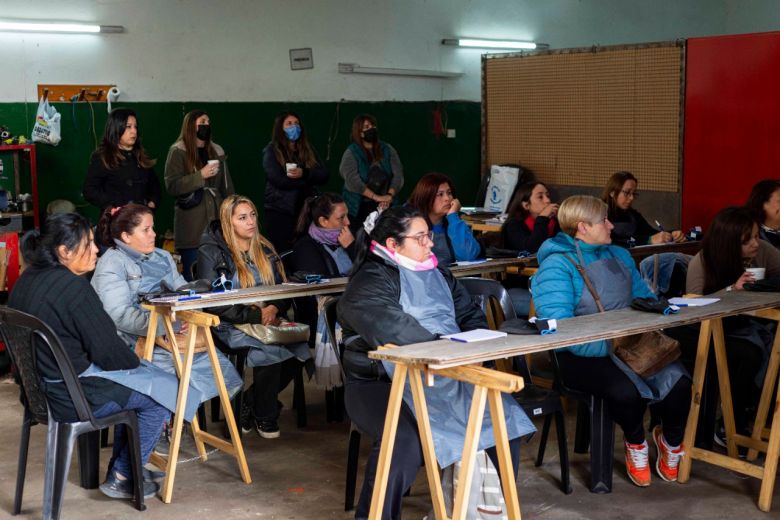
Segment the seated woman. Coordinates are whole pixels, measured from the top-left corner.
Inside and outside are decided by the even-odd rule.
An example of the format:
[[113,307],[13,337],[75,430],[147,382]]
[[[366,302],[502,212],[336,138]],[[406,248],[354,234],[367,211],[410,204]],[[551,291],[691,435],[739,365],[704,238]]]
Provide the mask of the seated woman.
[[[369,508],[392,378],[392,364],[384,365],[368,358],[366,353],[388,343],[402,345],[433,340],[442,335],[486,327],[486,318],[465,289],[446,268],[437,268],[437,258],[432,252],[432,235],[422,214],[408,205],[385,210],[377,220],[375,226],[363,234],[351,279],[338,305],[338,318],[343,328],[345,347],[343,363],[346,376],[345,401],[347,411],[360,430],[372,437],[373,445],[366,469],[366,476],[356,511],[356,518],[367,518]],[[438,439],[436,445],[436,456],[440,466],[445,467],[460,459],[473,386],[437,376],[436,385],[425,390],[434,437]],[[412,484],[423,461],[416,421],[412,412],[410,395],[405,395],[399,420],[382,518],[401,518],[401,497]],[[515,472],[519,454],[519,437],[533,431],[534,427],[511,396],[504,395],[508,434]],[[486,449],[497,468],[491,425],[486,417],[478,448]]]
[[[502,244],[504,248],[535,254],[543,242],[561,230],[555,217],[558,210],[558,204],[551,202],[547,186],[540,182],[528,182],[519,187],[507,212],[508,217],[501,229]],[[508,290],[517,316],[527,316],[530,311],[531,296],[526,284],[526,278],[519,281],[507,281]]]
[[[170,253],[155,247],[155,235],[151,209],[141,205],[129,204],[119,208],[106,208],[96,228],[104,244],[114,244],[100,257],[91,283],[103,303],[104,308],[113,321],[119,335],[132,350],[140,338],[147,335],[150,312],[141,308],[138,296],[148,293],[160,291],[163,283],[174,290],[188,283],[177,270]],[[207,352],[195,353],[192,368],[190,386],[198,391],[200,401],[204,402],[218,395],[211,363]],[[217,352],[226,387],[231,396],[241,389],[242,381],[235,369],[225,356]],[[161,347],[155,346],[151,363],[172,374],[176,373],[171,353]],[[161,319],[157,331],[158,337],[167,334]],[[183,332],[177,322],[175,328]]]
[[[708,294],[725,289],[742,290],[745,284],[754,281],[754,275],[745,269],[749,267],[763,267],[767,278],[780,276],[780,252],[765,241],[759,239],[759,228],[749,210],[744,208],[730,207],[722,210],[715,216],[702,242],[702,249],[691,261],[688,267],[686,289],[689,294]],[[757,405],[767,362],[773,339],[773,335],[761,321],[745,316],[724,318],[724,331],[727,337],[726,346],[736,427],[738,433],[748,433],[749,411]],[[720,444],[723,439],[716,439]]]
[[452,180],[447,176],[440,173],[428,173],[422,177],[415,187],[409,199],[408,204],[423,214],[433,234],[433,252],[441,264],[446,266],[458,261],[468,261],[480,257],[481,249],[479,242],[475,239],[470,227],[461,220],[458,213],[461,207],[460,201],[454,196]]
[[[670,364],[652,377],[642,379],[613,355],[608,342],[603,340],[556,350],[563,381],[568,387],[605,398],[613,419],[623,428],[627,471],[631,480],[638,486],[649,486],[650,472],[643,419],[648,403],[660,414],[661,424],[653,430],[653,438],[658,449],[657,472],[664,481],[677,480],[678,464],[683,451],[682,442],[690,401],[691,381],[679,363]],[[634,261],[627,251],[611,244],[610,233],[613,227],[607,216],[607,205],[591,196],[568,197],[560,206],[558,216],[562,232],[543,244],[537,254],[541,267],[531,281],[538,317],[559,319],[591,314],[598,312],[594,297],[588,289],[575,264],[582,265],[606,310],[626,308],[634,298],[656,298],[637,271]]]
[[[135,390],[131,375],[140,365],[139,359],[119,338],[112,320],[105,312],[97,295],[83,275],[95,268],[97,248],[94,244],[90,222],[76,213],[51,215],[45,222],[42,234],[32,230],[22,239],[22,251],[28,266],[16,283],[9,299],[9,306],[37,317],[46,323],[60,339],[74,368],[78,372],[82,388],[95,416],[100,418],[125,410],[133,410],[137,412],[141,462],[146,464],[170,413],[150,395]],[[133,481],[126,428],[118,424],[114,430],[113,463],[106,480],[100,487],[102,492],[111,498],[133,498]],[[50,411],[56,420],[71,422],[79,420],[55,362],[48,349],[37,349],[40,374],[49,380],[43,384]],[[144,497],[151,498],[159,488],[152,480],[153,475],[148,470],[144,476]],[[127,376],[113,380],[105,377],[115,371],[129,371]]]
[[750,210],[754,218],[759,223],[759,238],[768,242],[776,248],[780,248],[780,181],[772,179],[768,179],[757,182],[753,187],[746,203],[746,207]]
[[629,172],[617,172],[610,177],[601,197],[608,206],[608,219],[613,223],[612,242],[617,245],[624,247],[630,247],[634,245],[659,244],[667,242],[685,242],[685,234],[678,230],[670,232],[660,231],[652,227],[638,211],[631,206],[638,196],[637,187],[638,181],[634,175]]
[[[292,305],[289,299],[264,302],[261,306],[239,304],[208,309],[220,317],[220,324],[214,330],[219,339],[230,348],[251,348],[246,365],[253,367],[253,389],[247,402],[253,402],[253,415],[242,419],[242,426],[247,432],[253,426],[261,437],[270,439],[279,437],[278,417],[280,412],[277,397],[301,368],[301,363],[310,358],[308,345],[304,343],[281,345],[265,344],[236,328],[233,324],[253,324],[276,325]],[[279,258],[270,242],[259,233],[256,208],[250,199],[239,195],[231,195],[224,200],[220,208],[220,220],[211,222],[202,239],[198,254],[198,275],[210,280],[224,276],[235,289],[278,284],[285,281],[285,274]]]

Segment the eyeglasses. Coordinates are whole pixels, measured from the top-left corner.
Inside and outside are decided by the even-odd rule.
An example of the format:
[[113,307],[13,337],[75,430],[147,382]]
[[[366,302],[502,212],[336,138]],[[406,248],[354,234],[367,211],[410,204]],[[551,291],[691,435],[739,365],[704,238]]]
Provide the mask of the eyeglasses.
[[318,274],[307,274],[304,276],[304,280],[306,284],[316,284],[321,282],[322,278],[322,276]]
[[621,189],[620,192],[625,196],[631,198],[639,198],[639,192],[626,190]]
[[426,233],[421,233],[414,235],[402,235],[401,238],[411,238],[416,240],[420,246],[424,246],[426,237],[432,244],[433,240],[434,232],[430,231]]
[[211,284],[215,291],[227,291],[232,290],[233,284],[232,280],[227,279],[224,273],[222,273],[219,278],[215,279]]
[[590,222],[591,225],[595,225],[602,224],[606,225],[608,221],[608,217],[606,216],[601,219],[593,222]]

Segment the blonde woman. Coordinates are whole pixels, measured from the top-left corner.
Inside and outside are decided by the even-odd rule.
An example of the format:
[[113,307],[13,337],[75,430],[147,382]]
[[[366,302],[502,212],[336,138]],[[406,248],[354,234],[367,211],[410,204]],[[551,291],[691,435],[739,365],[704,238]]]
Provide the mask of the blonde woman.
[[[265,302],[263,306],[237,304],[208,309],[220,317],[220,324],[215,331],[218,337],[231,348],[251,348],[247,360],[247,365],[253,367],[254,382],[248,401],[253,402],[252,416],[242,421],[242,428],[247,431],[254,426],[260,436],[268,439],[279,437],[277,396],[289,383],[301,367],[301,363],[310,357],[307,343],[280,345],[265,344],[237,329],[233,324],[260,323],[264,325],[278,324],[279,318],[286,314],[292,304],[290,299]],[[260,234],[256,207],[249,198],[239,195],[231,195],[224,200],[220,207],[220,220],[211,223],[202,238],[198,253],[198,273],[201,278],[216,280],[224,276],[232,288],[244,288],[262,285],[274,285],[285,281],[285,273],[279,257],[270,242]]]

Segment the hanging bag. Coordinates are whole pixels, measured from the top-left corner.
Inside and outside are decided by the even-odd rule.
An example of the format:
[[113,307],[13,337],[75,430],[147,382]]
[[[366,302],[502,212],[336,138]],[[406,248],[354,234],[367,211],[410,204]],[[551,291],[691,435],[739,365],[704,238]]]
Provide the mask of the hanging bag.
[[492,165],[490,171],[490,179],[485,196],[484,208],[490,211],[497,211],[503,214],[507,211],[508,206],[518,182],[520,175],[520,168],[511,166],[506,166]]
[[32,141],[56,146],[61,140],[61,116],[54,107],[50,105],[47,98],[41,98],[38,107],[35,122],[32,133]]
[[[681,354],[679,342],[658,330],[646,332],[613,339],[614,354],[642,378],[646,378],[656,374],[663,368],[677,360]],[[599,312],[605,312],[604,307],[583,266],[576,262],[569,256],[565,254],[563,255],[573,264],[582,277],[586,286],[593,297]]]
[[310,331],[309,325],[300,323],[281,320],[278,325],[264,325],[256,323],[246,324],[236,324],[235,327],[249,336],[253,337],[265,344],[283,345],[304,342],[308,342]]

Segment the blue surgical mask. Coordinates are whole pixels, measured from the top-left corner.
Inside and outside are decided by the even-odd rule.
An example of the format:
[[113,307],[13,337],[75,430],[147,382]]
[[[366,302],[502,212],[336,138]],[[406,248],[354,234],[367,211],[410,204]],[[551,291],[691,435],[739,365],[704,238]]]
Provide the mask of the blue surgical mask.
[[284,128],[285,133],[290,141],[297,141],[301,134],[301,127],[298,125],[292,125]]

